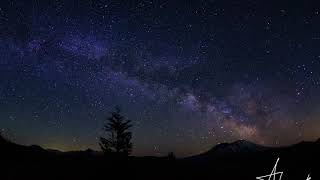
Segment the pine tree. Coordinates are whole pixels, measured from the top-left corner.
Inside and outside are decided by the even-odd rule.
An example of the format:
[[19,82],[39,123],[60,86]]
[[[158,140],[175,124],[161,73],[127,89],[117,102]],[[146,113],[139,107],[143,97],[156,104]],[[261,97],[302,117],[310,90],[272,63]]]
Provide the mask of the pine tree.
[[131,144],[132,133],[128,130],[132,127],[131,122],[131,120],[129,120],[122,116],[120,112],[120,108],[115,107],[115,111],[111,111],[111,116],[108,118],[106,123],[104,126],[104,130],[106,134],[106,137],[100,137],[100,142],[99,144],[102,150],[105,154],[114,154],[117,156],[127,156],[131,153],[132,149],[132,142]]

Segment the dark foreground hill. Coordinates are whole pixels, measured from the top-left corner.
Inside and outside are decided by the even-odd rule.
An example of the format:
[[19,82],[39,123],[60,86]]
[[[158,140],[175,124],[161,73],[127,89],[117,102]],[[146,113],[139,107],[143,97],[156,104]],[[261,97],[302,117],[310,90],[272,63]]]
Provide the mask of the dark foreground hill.
[[125,179],[129,178],[136,179],[201,179],[220,180],[224,179],[241,180],[254,180],[258,176],[270,174],[278,156],[280,159],[277,170],[284,171],[282,180],[305,180],[310,172],[312,179],[319,179],[320,166],[318,164],[320,157],[320,141],[312,142],[302,142],[288,147],[276,148],[263,147],[247,141],[238,141],[229,144],[227,143],[217,145],[207,152],[199,155],[181,159],[176,159],[168,157],[131,157],[125,161],[115,161],[114,159],[105,157],[99,152],[91,150],[65,153],[53,150],[45,150],[38,146],[23,146],[12,143],[0,138],[0,162],[1,166],[0,173],[1,180],[14,179],[12,180],[31,179],[47,180],[60,179]]

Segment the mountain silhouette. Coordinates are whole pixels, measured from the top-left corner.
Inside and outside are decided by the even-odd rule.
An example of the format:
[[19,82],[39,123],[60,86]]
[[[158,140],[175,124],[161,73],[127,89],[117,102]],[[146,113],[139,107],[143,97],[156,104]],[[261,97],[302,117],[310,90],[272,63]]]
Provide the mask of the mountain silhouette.
[[318,179],[319,175],[318,163],[320,159],[320,140],[312,142],[301,142],[290,146],[282,147],[265,147],[245,140],[241,140],[230,143],[222,143],[215,146],[204,153],[189,157],[172,159],[164,157],[131,157],[119,168],[119,163],[105,157],[101,152],[92,150],[64,152],[50,149],[44,149],[38,145],[25,146],[10,142],[0,136],[0,153],[1,163],[6,165],[1,170],[3,179],[42,179],[46,176],[46,179],[97,179],[107,173],[110,178],[124,179],[127,175],[129,178],[152,179],[247,179],[254,179],[271,171],[276,159],[280,157],[279,169],[285,171],[286,179],[294,180],[305,179],[309,172],[312,174],[312,179]]
[[243,140],[239,140],[232,143],[222,143],[215,146],[210,150],[207,152],[206,153],[206,154],[219,153],[227,154],[234,153],[250,153],[262,151],[267,149],[269,148],[259,145],[258,145],[249,141]]

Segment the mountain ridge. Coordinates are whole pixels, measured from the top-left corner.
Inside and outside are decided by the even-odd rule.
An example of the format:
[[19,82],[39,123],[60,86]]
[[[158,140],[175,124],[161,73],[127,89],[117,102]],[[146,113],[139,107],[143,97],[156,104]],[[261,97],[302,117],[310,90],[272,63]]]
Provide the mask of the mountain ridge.
[[[282,149],[294,147],[313,145],[320,145],[320,138],[315,141],[301,141],[297,143],[288,146],[278,147],[273,147],[261,145],[252,142],[247,140],[237,140],[232,142],[226,143],[221,143],[214,146],[208,150],[202,153],[189,156],[181,158],[179,159],[185,159],[204,156],[228,156],[234,154],[244,154],[257,153],[270,150],[277,149]],[[44,153],[64,155],[73,154],[82,154],[98,156],[102,155],[102,152],[100,151],[93,150],[89,148],[85,150],[73,151],[66,151],[66,152],[55,149],[46,149],[38,145],[31,145],[27,146],[18,144],[10,141],[4,138],[0,134],[0,145],[2,146],[2,150],[7,148],[8,149],[18,149],[26,151],[40,152]],[[140,156],[143,157],[145,156]]]

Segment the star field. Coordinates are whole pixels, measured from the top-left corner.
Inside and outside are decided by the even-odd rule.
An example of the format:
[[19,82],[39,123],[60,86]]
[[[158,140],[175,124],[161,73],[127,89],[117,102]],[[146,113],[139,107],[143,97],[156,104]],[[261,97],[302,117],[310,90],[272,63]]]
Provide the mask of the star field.
[[134,155],[164,155],[171,151],[180,156],[196,154],[207,150],[216,144],[241,139],[246,139],[263,145],[276,146],[291,144],[303,140],[312,140],[320,137],[319,105],[320,95],[320,53],[318,48],[320,44],[320,4],[316,1],[301,2],[297,1],[264,1],[206,0],[185,2],[181,1],[109,1],[99,0],[83,1],[73,0],[31,1],[5,0],[0,3],[0,123],[1,131],[11,139],[22,144],[38,144],[46,148],[53,148],[62,150],[99,149],[97,144],[105,118],[115,105],[119,105],[125,115],[133,121]]

